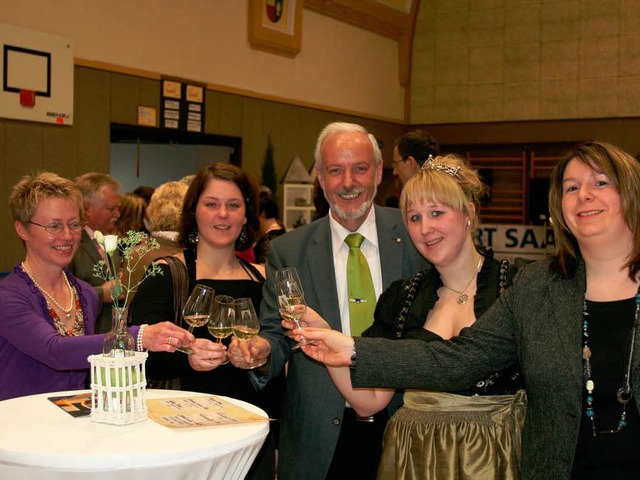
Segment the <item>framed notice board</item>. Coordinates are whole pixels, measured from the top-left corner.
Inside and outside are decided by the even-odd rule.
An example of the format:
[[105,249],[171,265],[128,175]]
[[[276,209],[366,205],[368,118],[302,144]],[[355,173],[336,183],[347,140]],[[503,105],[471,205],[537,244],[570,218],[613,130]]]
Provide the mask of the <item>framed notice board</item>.
[[205,87],[202,85],[179,80],[167,79],[162,79],[160,127],[165,128],[176,129],[182,131],[204,133],[205,91]]

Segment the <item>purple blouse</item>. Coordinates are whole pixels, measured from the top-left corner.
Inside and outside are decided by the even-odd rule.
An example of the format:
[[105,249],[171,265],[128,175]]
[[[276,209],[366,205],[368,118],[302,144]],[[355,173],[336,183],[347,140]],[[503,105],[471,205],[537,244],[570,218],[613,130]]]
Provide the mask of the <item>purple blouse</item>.
[[[89,369],[88,355],[102,353],[104,334],[93,335],[95,322],[99,304],[96,292],[89,284],[76,278],[66,270],[68,277],[77,290],[83,311],[86,335],[77,337],[64,337],[59,335],[49,314],[44,296],[18,264],[8,276],[0,281],[0,366],[0,400],[34,394],[87,388],[86,381]],[[130,327],[130,331],[136,339],[139,327]]]

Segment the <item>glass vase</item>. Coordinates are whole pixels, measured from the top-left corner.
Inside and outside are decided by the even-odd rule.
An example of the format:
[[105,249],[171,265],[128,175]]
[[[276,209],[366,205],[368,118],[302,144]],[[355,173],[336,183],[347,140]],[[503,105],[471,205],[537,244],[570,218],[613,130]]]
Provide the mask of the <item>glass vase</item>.
[[112,307],[112,328],[106,335],[103,344],[103,356],[119,358],[117,357],[133,356],[135,351],[135,341],[133,337],[129,332],[127,328],[128,311],[128,307]]

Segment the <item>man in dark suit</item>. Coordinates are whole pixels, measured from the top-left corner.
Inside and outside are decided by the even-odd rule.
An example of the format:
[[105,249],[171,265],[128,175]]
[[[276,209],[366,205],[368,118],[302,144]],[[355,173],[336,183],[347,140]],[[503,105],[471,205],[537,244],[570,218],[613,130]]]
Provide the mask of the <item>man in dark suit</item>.
[[103,333],[111,330],[111,316],[112,298],[107,284],[100,278],[93,275],[93,268],[96,263],[103,259],[103,254],[94,239],[94,234],[96,230],[105,234],[112,234],[120,214],[118,207],[120,184],[109,175],[100,173],[86,173],[76,178],[75,182],[83,196],[83,205],[86,223],[79,246],[69,267],[76,277],[80,278],[95,287],[101,301],[101,306],[95,328],[96,333]]
[[303,287],[307,304],[322,315],[335,329],[351,334],[346,268],[349,249],[345,242],[347,235],[356,231],[365,237],[361,249],[368,262],[377,298],[394,280],[409,277],[426,265],[411,243],[398,210],[375,206],[373,202],[382,176],[382,158],[375,138],[359,125],[333,122],[320,133],[316,147],[316,172],[330,207],[330,213],[317,221],[294,230],[272,241],[267,260],[267,278],[263,290],[260,337],[253,339],[250,353],[243,351],[236,341],[230,350],[232,361],[237,367],[244,367],[249,356],[270,359],[260,372],[252,372],[252,377],[258,387],[280,372],[288,361],[286,391],[281,418],[278,471],[280,480],[337,478],[370,479],[375,477],[382,445],[382,436],[386,420],[386,412],[364,419],[355,414],[335,387],[325,367],[311,360],[301,353],[292,353],[290,340],[283,334],[274,285],[275,270],[285,267],[296,267]]

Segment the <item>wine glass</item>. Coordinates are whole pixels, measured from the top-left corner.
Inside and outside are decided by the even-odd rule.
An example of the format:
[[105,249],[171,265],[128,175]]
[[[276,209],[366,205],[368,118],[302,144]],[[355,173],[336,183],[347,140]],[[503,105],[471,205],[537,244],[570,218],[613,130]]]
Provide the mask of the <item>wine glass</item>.
[[[303,316],[306,310],[306,303],[304,297],[304,293],[295,267],[287,267],[276,271],[276,293],[278,301],[280,315],[285,319],[293,321],[298,329],[302,331],[299,321]],[[301,345],[312,344],[314,343],[307,340],[302,336],[300,342],[292,346],[292,350],[297,350]]]
[[[205,285],[197,284],[187,300],[183,309],[183,318],[189,325],[188,332],[193,333],[193,328],[202,326],[206,324],[212,314],[213,302],[215,298],[215,290]],[[183,346],[175,349],[184,353],[191,354],[195,353],[195,349],[189,346]]]
[[[215,297],[213,313],[207,325],[208,330],[211,335],[217,339],[217,343],[221,343],[222,339],[229,337],[232,333],[232,329],[235,316],[234,298],[226,295],[219,295]],[[229,363],[228,354],[221,365]]]
[[[233,333],[240,342],[249,341],[259,333],[260,326],[251,298],[240,298],[234,301],[235,313],[235,317],[233,325]],[[252,359],[252,361],[247,368],[251,369],[259,367],[265,364],[267,360],[259,361]]]

